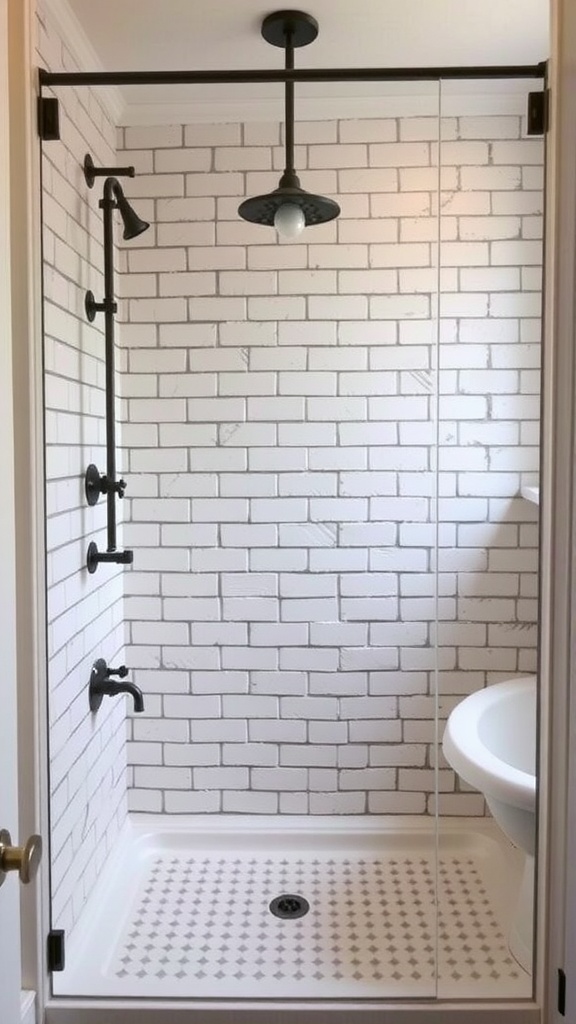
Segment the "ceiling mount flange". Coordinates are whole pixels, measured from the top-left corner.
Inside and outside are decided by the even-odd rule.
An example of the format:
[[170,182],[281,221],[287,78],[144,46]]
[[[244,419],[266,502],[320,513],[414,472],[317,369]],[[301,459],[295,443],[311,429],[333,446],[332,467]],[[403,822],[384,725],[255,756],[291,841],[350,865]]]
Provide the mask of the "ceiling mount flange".
[[285,49],[287,32],[291,35],[291,41],[294,48],[306,46],[315,40],[318,34],[319,26],[315,18],[304,12],[293,10],[283,10],[269,14],[263,21],[261,31],[263,37],[268,43]]

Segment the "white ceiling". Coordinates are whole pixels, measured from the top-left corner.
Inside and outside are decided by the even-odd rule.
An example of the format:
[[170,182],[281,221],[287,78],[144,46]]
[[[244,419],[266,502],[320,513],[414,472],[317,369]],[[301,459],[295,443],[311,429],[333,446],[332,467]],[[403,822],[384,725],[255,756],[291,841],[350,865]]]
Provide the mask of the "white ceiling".
[[[296,67],[403,67],[473,65],[533,64],[548,58],[549,0],[311,0],[307,0],[303,8],[318,20],[321,31],[313,44],[296,52]],[[76,38],[82,70],[99,69],[111,71],[129,70],[282,68],[283,51],[266,43],[259,32],[263,16],[283,6],[260,0],[96,0],[48,0],[48,4]],[[192,86],[195,104],[230,109],[235,103],[282,97],[281,86]],[[190,103],[191,89],[140,86],[122,89],[121,102],[129,105],[132,123],[147,119],[138,109]],[[299,84],[297,96],[349,96],[360,93],[373,96],[383,91],[374,85],[315,85]]]

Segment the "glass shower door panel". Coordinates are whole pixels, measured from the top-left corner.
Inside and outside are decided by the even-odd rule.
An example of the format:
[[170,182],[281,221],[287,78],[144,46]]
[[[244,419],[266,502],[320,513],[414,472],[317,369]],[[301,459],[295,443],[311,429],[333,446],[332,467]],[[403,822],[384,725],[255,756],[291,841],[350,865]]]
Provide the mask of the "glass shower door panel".
[[91,290],[99,302],[103,295],[102,218],[97,195],[88,189],[82,167],[89,137],[93,142],[92,154],[96,165],[115,166],[116,128],[103,117],[94,125],[100,108],[84,89],[84,103],[79,102],[71,90],[59,89],[62,138],[42,144],[42,185],[44,410],[46,457],[47,614],[50,817],[51,928],[64,931],[67,941],[78,932],[87,903],[125,824],[127,811],[126,766],[126,710],[122,701],[104,703],[97,716],[89,710],[88,687],[94,662],[103,657],[110,665],[121,664],[124,640],[122,567],[105,566],[94,576],[86,571],[86,556],[89,542],[97,541],[101,551],[106,549],[106,501],[89,508],[84,489],[84,475],[90,462],[102,469],[106,464],[105,435],[105,378],[103,316],[89,323],[85,311],[86,290]]
[[[52,925],[66,930],[69,957],[53,984],[58,995],[179,997],[234,998],[433,998],[437,988],[436,738],[438,255],[438,88],[420,83],[389,86],[364,99],[357,90],[330,106],[331,115],[295,125],[303,186],[331,196],[341,204],[342,216],[288,244],[237,217],[239,178],[228,164],[277,163],[281,126],[201,124],[139,130],[138,151],[113,152],[111,128],[94,159],[105,166],[137,162],[138,209],[154,226],[118,263],[121,279],[117,367],[129,367],[119,387],[128,421],[122,434],[127,482],[123,541],[135,551],[132,569],[85,572],[86,545],[105,527],[105,504],[86,507],[82,486],[86,465],[105,463],[102,319],[85,321],[85,288],[102,295],[101,218],[95,193],[87,194],[82,172],[85,131],[44,148],[47,475],[52,817]],[[127,722],[123,703],[106,702],[91,715],[86,692],[93,662],[126,663],[146,698],[146,714]],[[179,170],[184,198],[169,195],[173,175],[142,173],[165,148],[177,151],[177,167],[197,167],[199,137],[213,152],[213,172]],[[304,897],[311,910],[290,920],[275,917],[269,906],[282,892]],[[146,842],[135,856],[131,808],[150,815]],[[277,172],[245,171],[246,186],[259,192],[277,183]],[[85,118],[91,104],[68,110],[63,96],[63,116]],[[168,888],[177,938],[163,909]],[[151,300],[139,287],[168,290]],[[79,224],[65,213],[66,206],[81,212]],[[241,902],[229,898],[250,885]],[[234,816],[224,830],[220,814]]]
[[[350,733],[368,738],[367,754],[375,785],[368,798],[368,811],[383,816],[383,829],[394,852],[388,875],[396,900],[380,970],[388,977],[402,975],[397,987],[402,997],[433,996],[436,988],[436,778],[434,770],[436,653],[434,636],[437,598],[436,560],[436,463],[437,291],[438,87],[405,83],[395,92],[388,86],[382,121],[367,121],[364,129],[375,190],[370,196],[370,219],[364,221],[370,269],[364,281],[376,291],[369,296],[368,351],[368,452],[370,512],[367,586],[376,594],[389,595],[367,624],[369,649],[368,695],[382,709],[371,727],[350,723]],[[349,226],[343,218],[339,228],[344,239]],[[342,587],[351,585],[343,575]]]
[[[525,137],[525,114],[530,83],[512,93],[508,83],[495,81],[489,94],[485,84],[442,85],[440,301],[439,441],[439,603],[438,646],[440,742],[450,713],[473,693],[465,708],[499,723],[481,728],[482,736],[506,762],[527,739],[521,767],[533,772],[536,730],[533,682],[510,692],[506,705],[493,703],[491,712],[482,708],[508,693],[492,685],[534,674],[536,667],[538,568],[538,506],[525,497],[538,482],[540,326],[542,240],[542,139]],[[534,821],[528,812],[520,833],[490,800],[490,785],[470,762],[470,740],[460,732],[461,711],[452,718],[445,757],[439,745],[438,760],[440,831],[439,894],[439,995],[443,998],[503,998],[530,995],[532,987],[529,947],[531,936],[531,859],[525,869],[527,846],[533,854]],[[511,707],[510,736],[505,738],[506,708]]]

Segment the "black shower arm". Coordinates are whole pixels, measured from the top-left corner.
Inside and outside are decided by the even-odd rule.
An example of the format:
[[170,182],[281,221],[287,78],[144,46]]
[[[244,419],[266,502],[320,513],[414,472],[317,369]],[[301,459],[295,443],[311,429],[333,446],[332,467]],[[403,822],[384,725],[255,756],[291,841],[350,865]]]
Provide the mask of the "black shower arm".
[[105,179],[103,190],[103,196],[99,203],[100,208],[105,209],[110,204],[112,209],[117,208],[117,200],[124,197],[124,193],[121,185],[116,177],[110,176]]

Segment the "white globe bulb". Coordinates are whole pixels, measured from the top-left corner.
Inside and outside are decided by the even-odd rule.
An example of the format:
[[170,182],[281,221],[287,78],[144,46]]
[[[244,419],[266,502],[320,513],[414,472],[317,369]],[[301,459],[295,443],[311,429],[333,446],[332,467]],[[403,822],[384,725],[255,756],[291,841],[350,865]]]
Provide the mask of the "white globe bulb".
[[274,225],[279,235],[284,238],[288,239],[297,237],[303,230],[306,224],[304,212],[296,203],[287,202],[279,206],[275,214],[274,221]]

